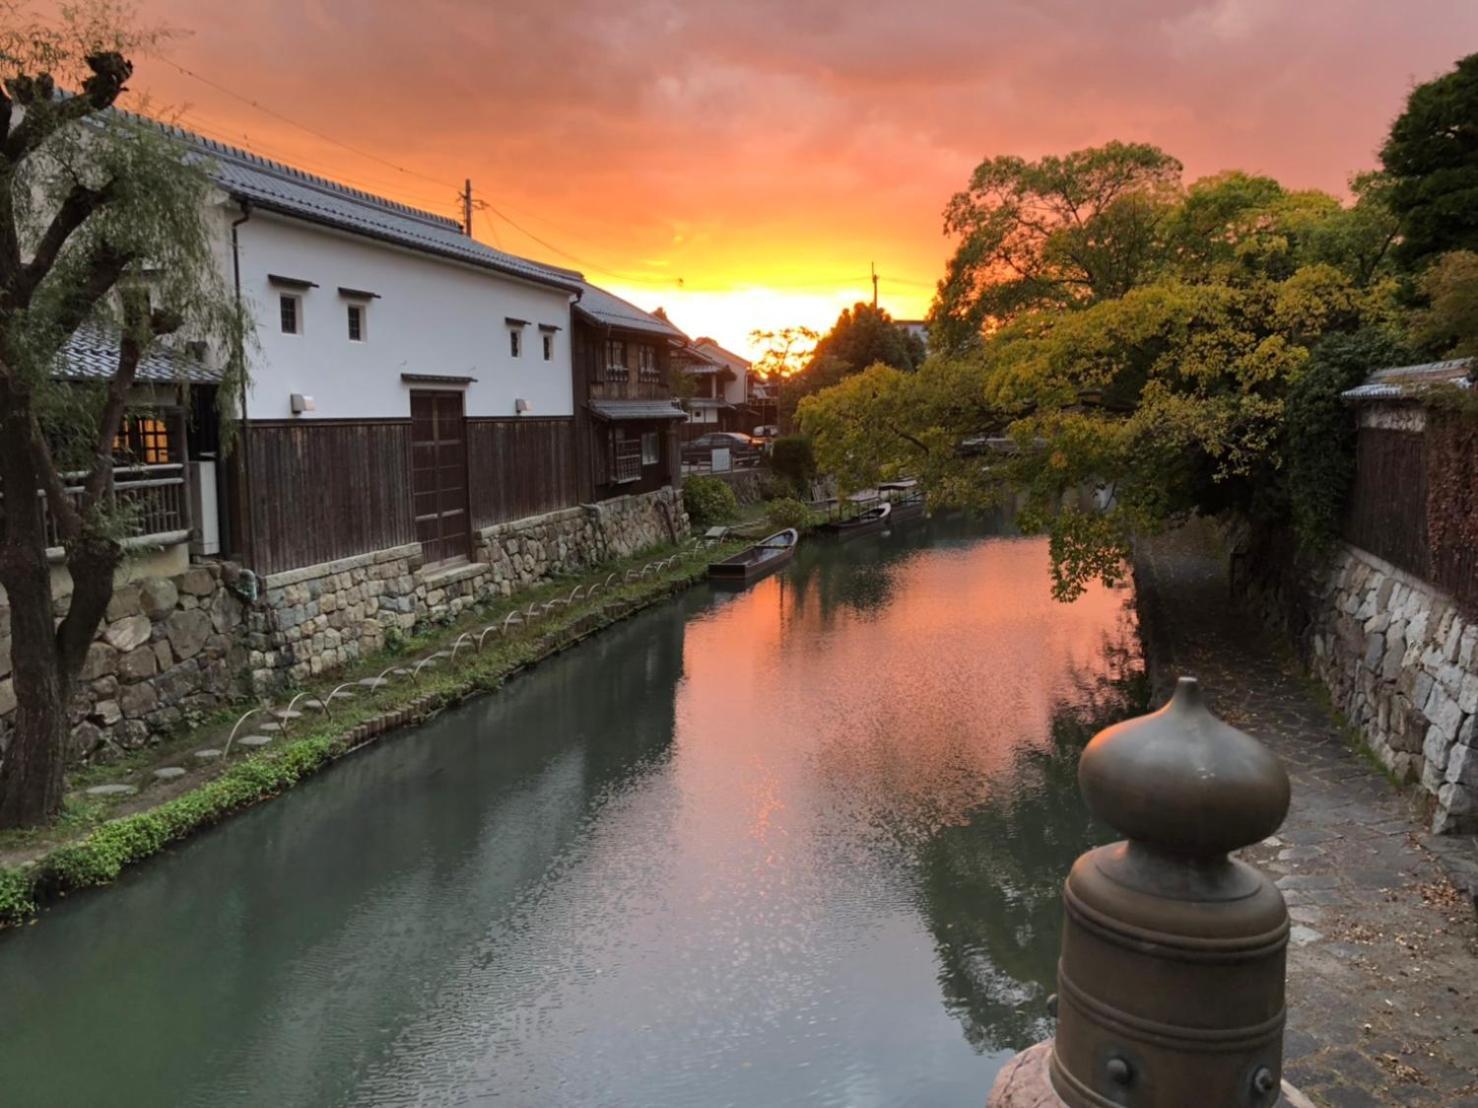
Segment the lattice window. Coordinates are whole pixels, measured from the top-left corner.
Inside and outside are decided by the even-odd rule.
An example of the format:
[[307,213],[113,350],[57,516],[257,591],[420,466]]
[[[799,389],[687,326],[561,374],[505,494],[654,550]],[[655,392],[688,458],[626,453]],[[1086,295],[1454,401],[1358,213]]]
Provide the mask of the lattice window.
[[168,464],[174,461],[174,446],[168,422],[159,416],[147,415],[131,415],[125,417],[114,443],[115,459],[122,465],[153,465]]

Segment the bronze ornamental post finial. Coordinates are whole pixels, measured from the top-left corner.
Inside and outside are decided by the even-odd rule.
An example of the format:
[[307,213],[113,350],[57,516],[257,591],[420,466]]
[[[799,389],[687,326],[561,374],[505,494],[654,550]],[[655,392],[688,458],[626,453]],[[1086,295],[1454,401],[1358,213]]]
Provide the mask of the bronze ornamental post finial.
[[1290,783],[1280,763],[1262,744],[1209,713],[1196,680],[1182,677],[1170,702],[1157,712],[1106,728],[1086,747],[1079,766],[1079,785],[1092,812],[1128,838],[1088,853],[1075,863],[1064,888],[1066,922],[1059,971],[1059,1023],[1050,1070],[1054,1089],[1073,1108],[1183,1108],[1187,1105],[1268,1108],[1278,1098],[1281,1076],[1287,912],[1280,891],[1258,871],[1227,854],[1272,835],[1288,813]]
[[1197,680],[1182,677],[1171,700],[1158,711],[1106,728],[1086,747],[1079,764],[1079,786],[1091,811],[1127,838],[1086,853],[1076,861],[1064,886],[1065,925],[1058,971],[1057,1037],[1018,1056],[1000,1074],[990,1102],[993,1108],[1059,1103],[1075,1108],[1271,1108],[1280,1098],[1288,915],[1281,893],[1264,874],[1228,854],[1264,839],[1282,825],[1290,800],[1289,780],[1279,761],[1260,742],[1215,717],[1206,707]]

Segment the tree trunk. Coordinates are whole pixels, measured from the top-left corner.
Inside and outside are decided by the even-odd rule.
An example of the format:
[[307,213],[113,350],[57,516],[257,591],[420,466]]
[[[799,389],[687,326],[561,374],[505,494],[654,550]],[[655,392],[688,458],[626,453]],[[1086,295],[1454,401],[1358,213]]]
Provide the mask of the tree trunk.
[[5,587],[9,596],[13,649],[13,677],[17,703],[10,745],[0,766],[0,828],[30,827],[48,823],[60,811],[64,790],[64,752],[69,730],[68,714],[72,683],[62,671],[53,643],[53,618],[49,576],[43,561],[39,590],[32,579],[21,585],[15,574],[5,573]]
[[43,517],[37,497],[38,473],[31,449],[30,405],[5,382],[0,379],[0,494],[4,499],[3,529],[0,533],[0,586],[5,590],[10,611],[13,686],[17,702],[11,743],[0,766],[0,828],[33,826],[48,822],[61,810],[64,782],[64,755],[73,678],[63,668],[57,644]]

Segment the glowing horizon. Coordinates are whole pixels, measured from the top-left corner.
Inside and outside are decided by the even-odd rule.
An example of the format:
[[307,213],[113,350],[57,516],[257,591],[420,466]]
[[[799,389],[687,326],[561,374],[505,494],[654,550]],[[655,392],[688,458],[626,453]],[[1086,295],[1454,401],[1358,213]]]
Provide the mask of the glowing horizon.
[[939,213],[981,158],[1008,152],[1031,158],[1118,139],[1151,141],[1184,161],[1187,181],[1231,167],[1270,174],[1289,186],[1343,193],[1349,173],[1375,165],[1374,153],[1411,84],[1447,70],[1478,32],[1478,5],[1426,0],[1398,11],[1375,0],[1352,0],[1334,12],[1261,0],[1152,0],[1129,11],[1071,0],[1040,7],[947,0],[860,9],[837,1],[672,4],[639,0],[615,10],[591,1],[500,0],[495,10],[463,0],[427,0],[413,9],[379,0],[343,7],[320,0],[228,4],[215,0],[141,0],[144,20],[192,32],[168,44],[165,57],[139,57],[132,90],[192,129],[354,186],[455,218],[462,181],[470,176],[479,205],[474,237],[515,254],[569,267],[647,310],[662,306],[681,329],[751,356],[750,331],[804,325],[825,331],[844,307],[873,298],[869,267],[877,263],[880,304],[898,318],[922,318],[950,250]]

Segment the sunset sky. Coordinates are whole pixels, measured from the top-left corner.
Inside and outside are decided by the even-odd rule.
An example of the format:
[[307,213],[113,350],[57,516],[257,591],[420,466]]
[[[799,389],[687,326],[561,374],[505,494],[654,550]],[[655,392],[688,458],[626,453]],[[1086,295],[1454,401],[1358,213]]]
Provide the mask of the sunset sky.
[[513,252],[574,267],[646,308],[662,305],[682,328],[744,350],[749,330],[801,323],[825,329],[842,306],[870,295],[869,263],[877,262],[883,305],[902,318],[923,316],[950,245],[941,233],[940,210],[982,157],[1008,152],[1032,158],[1119,138],[1155,142],[1185,162],[1188,179],[1233,167],[1272,174],[1288,185],[1342,191],[1349,172],[1368,167],[1407,90],[1478,47],[1478,4],[1470,0],[1214,0],[926,0],[878,5],[824,0],[419,0],[141,0],[144,18],[189,32],[139,64],[132,88],[198,131],[410,203],[455,216],[463,177],[488,205],[475,219],[476,237]]

